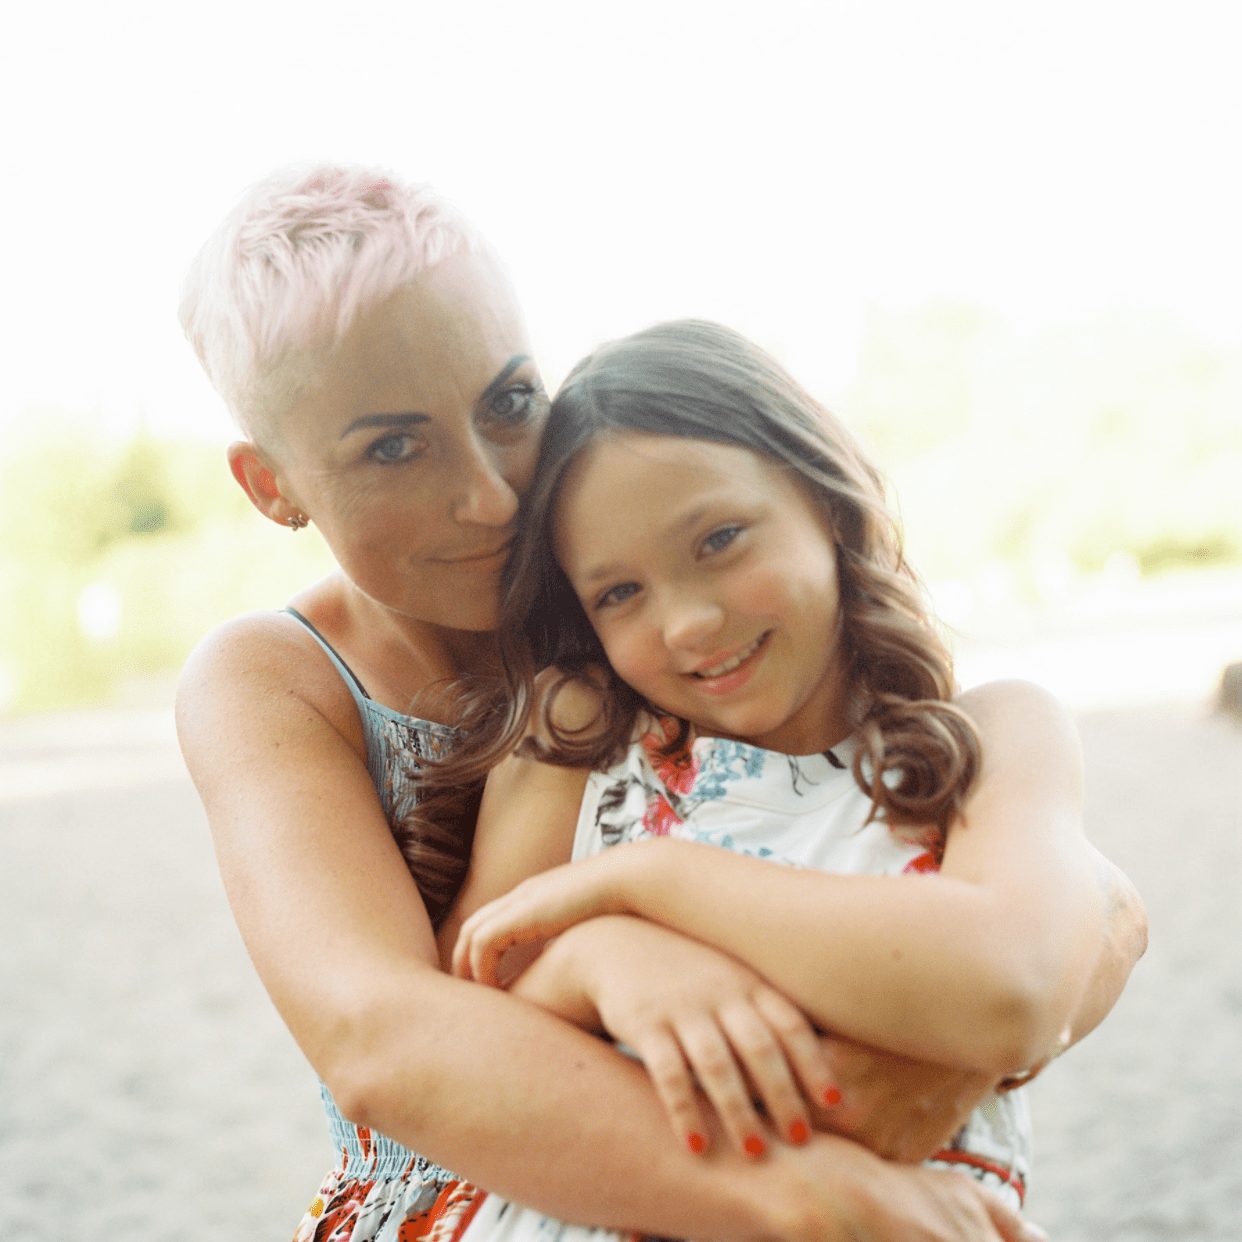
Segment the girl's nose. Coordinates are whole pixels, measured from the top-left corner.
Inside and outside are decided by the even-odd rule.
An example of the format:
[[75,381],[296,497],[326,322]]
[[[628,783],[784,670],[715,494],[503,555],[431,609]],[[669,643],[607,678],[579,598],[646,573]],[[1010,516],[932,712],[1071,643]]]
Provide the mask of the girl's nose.
[[663,634],[666,645],[671,649],[701,651],[712,643],[722,627],[724,616],[723,610],[712,600],[699,597],[683,597],[666,604],[663,617]]
[[518,495],[501,469],[500,455],[480,446],[462,466],[464,474],[458,485],[452,514],[457,522],[501,528],[509,525],[515,517],[518,506]]

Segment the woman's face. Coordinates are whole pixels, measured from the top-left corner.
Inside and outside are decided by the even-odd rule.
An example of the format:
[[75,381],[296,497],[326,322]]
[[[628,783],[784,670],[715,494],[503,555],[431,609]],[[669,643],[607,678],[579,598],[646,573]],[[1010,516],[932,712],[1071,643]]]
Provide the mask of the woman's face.
[[513,533],[519,497],[528,485],[548,404],[516,303],[493,261],[480,254],[456,254],[361,315],[337,345],[323,353],[310,379],[275,426],[279,489],[317,524],[348,579],[365,595],[400,614],[445,628],[478,631],[496,625],[500,575]]

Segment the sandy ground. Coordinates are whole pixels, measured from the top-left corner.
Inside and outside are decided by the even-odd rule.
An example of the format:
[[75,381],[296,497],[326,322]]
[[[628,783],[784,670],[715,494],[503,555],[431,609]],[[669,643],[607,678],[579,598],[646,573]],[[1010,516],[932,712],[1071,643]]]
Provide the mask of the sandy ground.
[[[50,1242],[89,1236],[141,1241],[286,1238],[330,1159],[313,1077],[263,995],[233,928],[215,870],[203,816],[177,758],[167,710],[52,717],[0,724],[0,1165],[4,1170],[0,1233],[5,1242]],[[1242,1237],[1242,811],[1242,725],[1210,714],[1200,694],[1078,715],[1088,757],[1091,834],[1134,877],[1149,905],[1153,944],[1116,1011],[1096,1034],[1047,1072],[1035,1088],[1037,1159],[1030,1212],[1061,1242],[1234,1242]]]

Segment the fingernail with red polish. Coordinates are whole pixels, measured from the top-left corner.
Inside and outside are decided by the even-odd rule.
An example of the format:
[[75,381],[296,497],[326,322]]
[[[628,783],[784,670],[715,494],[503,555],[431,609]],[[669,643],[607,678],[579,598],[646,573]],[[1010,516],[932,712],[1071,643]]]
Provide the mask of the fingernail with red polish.
[[761,1136],[752,1134],[745,1138],[743,1146],[746,1153],[751,1156],[756,1158],[765,1154],[767,1145]]
[[789,1131],[789,1137],[791,1142],[796,1145],[801,1145],[806,1143],[810,1136],[810,1130],[806,1120],[798,1119],[791,1124]]
[[702,1134],[695,1132],[690,1132],[687,1137],[687,1144],[690,1150],[693,1154],[700,1155],[706,1151],[707,1145],[706,1139]]
[[834,1086],[830,1086],[824,1092],[822,1097],[824,1104],[828,1107],[833,1107],[839,1104],[842,1099],[842,1095],[839,1089]]

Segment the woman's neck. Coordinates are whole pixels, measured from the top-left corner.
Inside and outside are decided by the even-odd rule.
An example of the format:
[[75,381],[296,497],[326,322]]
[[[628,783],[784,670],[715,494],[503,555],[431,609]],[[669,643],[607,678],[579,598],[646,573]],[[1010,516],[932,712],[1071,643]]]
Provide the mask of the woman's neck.
[[448,629],[395,611],[361,592],[339,573],[299,596],[295,603],[324,634],[378,702],[399,711],[408,711],[416,698],[422,703],[421,715],[452,724],[453,698],[449,683],[474,675],[484,675],[500,670],[494,633]]

